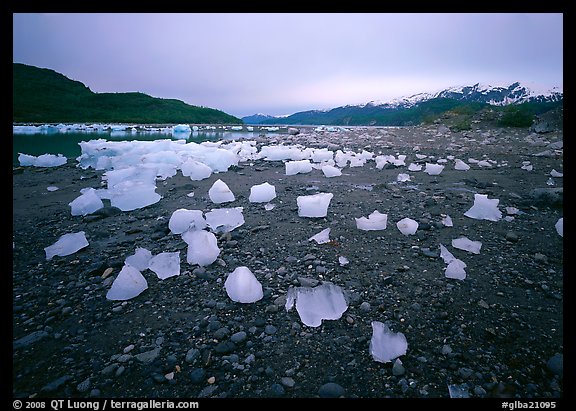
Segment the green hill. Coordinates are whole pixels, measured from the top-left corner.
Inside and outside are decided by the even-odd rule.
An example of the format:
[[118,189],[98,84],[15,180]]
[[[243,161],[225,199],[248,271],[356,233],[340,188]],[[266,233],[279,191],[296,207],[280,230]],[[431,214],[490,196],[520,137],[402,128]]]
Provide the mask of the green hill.
[[13,122],[32,123],[86,122],[145,123],[231,124],[241,124],[242,120],[215,109],[189,105],[179,100],[156,98],[139,92],[123,93],[94,93],[81,82],[72,80],[52,70],[17,63],[13,63]]

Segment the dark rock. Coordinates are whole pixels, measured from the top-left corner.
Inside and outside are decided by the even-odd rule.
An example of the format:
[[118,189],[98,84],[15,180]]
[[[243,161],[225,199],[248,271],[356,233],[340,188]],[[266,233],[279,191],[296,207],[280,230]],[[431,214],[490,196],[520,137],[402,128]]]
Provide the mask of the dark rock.
[[563,202],[563,187],[558,187],[556,188],[538,188],[534,189],[530,192],[530,196],[536,204],[550,205],[555,206],[562,206]]
[[318,392],[318,395],[322,398],[337,398],[342,396],[346,393],[345,392],[344,388],[337,384],[330,382],[332,383],[327,383],[321,386]]
[[285,390],[283,386],[281,384],[275,383],[270,386],[270,395],[273,397],[277,397],[282,396],[285,394]]
[[13,342],[13,349],[20,349],[20,348],[28,346],[39,341],[48,336],[48,333],[45,331],[36,331],[31,333],[26,336],[19,339]]
[[214,351],[217,353],[222,354],[226,354],[232,352],[236,349],[236,345],[232,342],[231,341],[227,341],[225,342],[221,342],[215,346]]
[[205,370],[202,368],[194,368],[189,374],[190,379],[193,384],[200,384],[204,382],[206,374]]
[[43,387],[42,387],[41,391],[46,392],[53,392],[57,390],[68,381],[72,379],[72,376],[68,375],[65,375],[49,383]]
[[554,374],[559,376],[563,376],[563,354],[556,354],[548,360],[546,364],[549,370]]

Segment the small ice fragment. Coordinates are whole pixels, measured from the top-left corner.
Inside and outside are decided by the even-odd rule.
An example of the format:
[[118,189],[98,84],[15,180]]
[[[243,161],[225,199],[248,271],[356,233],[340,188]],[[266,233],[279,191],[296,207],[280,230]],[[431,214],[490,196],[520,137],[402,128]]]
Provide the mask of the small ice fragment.
[[234,201],[235,197],[233,193],[229,188],[227,184],[222,181],[223,180],[217,179],[209,190],[209,196],[212,202],[217,204]]
[[355,218],[357,228],[361,230],[367,231],[382,230],[386,229],[387,223],[387,214],[383,214],[375,210],[367,217]]
[[250,192],[249,201],[255,203],[265,203],[269,202],[275,198],[276,198],[276,192],[275,187],[267,182],[261,184],[252,186]]
[[424,172],[430,175],[439,175],[443,170],[445,166],[439,164],[427,163],[426,162],[426,166]]
[[563,218],[560,218],[555,225],[555,228],[558,234],[562,237],[563,237]]
[[58,190],[59,188],[55,186],[48,186],[47,189],[47,191],[52,192]]
[[194,192],[191,192],[187,194],[187,197],[191,197],[190,198],[194,197],[195,193],[194,195]]
[[245,222],[243,215],[243,207],[236,207],[232,208],[213,209],[205,215],[207,224],[211,231],[215,233],[220,233],[231,232],[236,228],[242,226]]
[[55,256],[65,256],[70,255],[89,245],[89,244],[85,236],[85,231],[81,231],[76,233],[71,233],[62,235],[55,243],[45,248],[44,248],[46,255],[46,260],[51,260]]
[[453,385],[448,385],[449,394],[450,398],[470,398],[470,397],[467,384],[451,384]]
[[154,272],[155,272],[159,279],[163,280],[170,277],[180,275],[180,252],[162,252],[153,257],[149,261],[148,268]]
[[213,233],[202,230],[196,230],[194,231],[188,231],[182,234],[183,240],[188,244],[187,261],[190,264],[197,264],[201,266],[207,266],[213,263],[219,255],[221,250],[218,248],[216,236]]
[[205,219],[201,210],[178,209],[173,212],[170,218],[168,226],[170,230],[173,234],[181,234],[187,231],[192,230],[201,230],[205,228],[207,224]]
[[405,218],[399,221],[398,221],[396,225],[402,234],[407,235],[411,235],[415,234],[418,228],[418,222],[412,219],[408,218]]
[[307,173],[312,171],[312,165],[309,160],[296,160],[294,161],[289,161],[285,163],[285,171],[286,175],[295,175],[301,173]]
[[343,266],[347,265],[349,262],[349,261],[346,257],[342,256],[339,256],[338,260],[340,265]]
[[452,246],[455,248],[470,252],[475,254],[479,254],[482,243],[478,241],[473,241],[465,237],[461,237],[456,239],[452,240]]
[[485,160],[482,160],[478,162],[477,165],[481,167],[492,167],[492,164],[489,162]]
[[448,215],[446,215],[442,214],[442,219],[441,221],[444,226],[449,227],[453,227],[453,223],[451,217]]
[[269,211],[275,208],[275,204],[269,203],[265,205],[264,208],[267,211]]
[[227,294],[232,301],[243,303],[252,303],[258,301],[263,298],[263,292],[262,285],[248,268],[243,266],[241,267],[237,267],[233,272],[229,274],[224,284]]
[[416,154],[416,157],[419,159],[423,159],[429,156],[422,154]]
[[463,161],[459,159],[456,159],[455,162],[455,167],[454,165],[455,170],[464,171],[466,171],[470,169],[470,166]]
[[297,311],[302,322],[306,325],[312,327],[317,327],[321,325],[322,320],[339,320],[348,307],[342,290],[339,286],[329,283],[325,283],[321,285],[313,288],[305,287],[290,288],[287,294],[287,299],[285,307],[287,311],[291,309],[295,303]]
[[298,214],[301,217],[326,217],[328,207],[333,196],[333,193],[319,193],[314,195],[304,196],[297,196]]
[[397,177],[397,181],[399,182],[403,182],[410,181],[410,175],[405,173],[399,173]]
[[83,216],[93,213],[98,210],[104,207],[103,203],[99,196],[96,193],[96,189],[90,188],[84,191],[81,195],[68,204],[71,208],[71,215],[76,216],[82,215]]
[[149,287],[146,280],[139,270],[129,265],[124,265],[124,266],[114,281],[111,287],[107,293],[106,298],[110,300],[127,300],[137,296]]
[[422,169],[422,165],[414,163],[410,163],[408,167],[408,170],[413,172],[417,171],[421,171]]
[[458,259],[453,259],[448,265],[445,270],[445,277],[453,279],[464,280],[466,277],[466,273],[464,269],[467,265],[462,261]]
[[474,203],[472,207],[463,214],[470,218],[478,219],[482,219],[492,221],[497,221],[502,218],[502,214],[498,207],[499,199],[488,199],[488,195],[479,194],[475,194],[474,199]]
[[552,177],[561,178],[563,177],[563,173],[561,173],[557,171],[554,168],[550,173],[550,174]]
[[328,243],[330,240],[329,238],[330,228],[328,228],[323,230],[315,235],[309,238],[308,241],[312,241],[313,240],[320,244]]
[[133,255],[128,256],[125,260],[125,264],[133,267],[140,271],[144,271],[144,270],[148,269],[150,259],[152,258],[152,253],[148,250],[146,248],[138,247]]
[[521,169],[523,169],[527,171],[532,171],[533,169],[533,165],[531,164],[526,164],[521,167]]
[[502,219],[508,222],[510,222],[514,220],[514,217],[512,216],[508,216],[510,215],[506,216]]
[[374,360],[383,363],[390,362],[400,356],[406,354],[408,346],[406,338],[404,334],[400,332],[396,333],[392,332],[386,324],[378,321],[373,321],[371,322],[373,332],[369,347],[369,350]]
[[329,178],[339,176],[343,175],[342,174],[341,170],[339,168],[329,165],[323,165],[322,168],[322,172],[324,173],[325,177]]
[[519,210],[518,208],[514,207],[506,207],[505,209],[507,214],[510,215],[514,215],[518,214]]
[[555,183],[552,177],[550,177],[547,181],[547,183],[546,184],[551,186],[554,185],[555,185]]

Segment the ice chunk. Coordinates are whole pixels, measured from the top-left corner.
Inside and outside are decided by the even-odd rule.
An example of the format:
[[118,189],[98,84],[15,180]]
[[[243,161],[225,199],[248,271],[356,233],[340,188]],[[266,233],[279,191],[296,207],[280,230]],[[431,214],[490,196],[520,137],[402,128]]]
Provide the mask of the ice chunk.
[[269,203],[265,205],[264,208],[267,211],[269,211],[275,208],[275,204]]
[[205,228],[207,224],[205,219],[201,210],[178,209],[172,213],[169,222],[169,227],[170,231],[174,234],[181,234],[187,231],[192,230],[201,230]]
[[533,165],[531,164],[524,164],[522,167],[521,165],[521,169],[528,171],[532,171],[533,169]]
[[552,177],[551,177],[547,180],[546,184],[549,185],[555,185],[555,183]]
[[205,164],[198,161],[191,159],[187,159],[181,166],[182,175],[190,177],[191,180],[196,181],[202,180],[210,177],[212,173],[212,169]]
[[205,215],[207,224],[211,231],[218,233],[223,233],[232,231],[236,228],[242,226],[245,222],[243,215],[243,207],[237,207],[233,208],[229,208],[213,209]]
[[478,162],[477,165],[481,167],[492,167],[492,165],[489,161],[485,160],[482,160]]
[[224,284],[227,294],[232,301],[243,303],[252,303],[258,301],[263,298],[263,290],[261,284],[250,270],[246,267],[242,266],[243,267],[237,267],[233,272],[229,274]]
[[446,264],[448,264],[452,261],[456,259],[446,248],[446,247],[441,244],[440,245],[440,256]]
[[155,272],[159,279],[163,280],[170,277],[180,275],[180,252],[162,252],[153,257],[149,260],[149,264],[148,268],[154,272]]
[[343,175],[342,174],[341,170],[339,168],[329,165],[323,165],[321,169],[325,176],[325,177],[329,178],[339,176]]
[[509,215],[515,215],[519,213],[519,209],[515,207],[505,207],[506,213]]
[[233,193],[229,188],[227,184],[222,181],[223,180],[217,179],[209,190],[209,196],[212,202],[217,204],[234,201],[235,197]]
[[459,159],[456,159],[455,162],[455,167],[454,165],[455,170],[464,171],[466,171],[470,169],[470,166],[463,161]]
[[387,214],[383,214],[375,210],[367,217],[355,218],[357,228],[361,230],[367,231],[382,230],[386,229],[387,223]]
[[415,172],[416,171],[421,171],[422,169],[422,165],[414,163],[410,163],[407,170]]
[[286,175],[295,175],[301,173],[307,173],[312,171],[312,165],[309,160],[298,160],[294,161],[289,161],[285,163]]
[[339,256],[338,260],[340,265],[343,266],[347,265],[349,262],[349,261],[346,257],[342,256]]
[[463,261],[456,258],[440,243],[440,255],[446,264],[448,264],[445,270],[445,277],[453,279],[464,280],[466,277],[466,273],[465,271],[466,265]]
[[275,187],[267,182],[261,184],[252,186],[250,192],[249,201],[255,203],[266,203],[276,198],[276,192]]
[[128,256],[125,260],[125,264],[133,267],[140,271],[144,271],[144,270],[148,269],[150,259],[152,258],[152,253],[148,250],[146,248],[138,247],[133,255]]
[[478,241],[473,241],[464,236],[459,238],[452,240],[452,246],[455,248],[470,252],[475,254],[479,254],[482,243]]
[[103,202],[97,194],[95,189],[89,188],[88,190],[84,190],[82,194],[70,203],[68,204],[71,208],[71,214],[74,216],[82,215],[83,216],[90,214],[104,207]]
[[563,237],[563,218],[560,218],[555,225],[555,228],[558,234],[562,237]]
[[497,221],[502,218],[502,214],[498,207],[499,199],[488,199],[488,195],[479,194],[475,194],[474,199],[474,203],[472,207],[463,214],[470,218],[478,219],[482,219],[492,221]]
[[418,228],[418,222],[412,219],[408,218],[404,218],[396,223],[397,228],[399,229],[402,234],[407,235],[411,235],[415,234]]
[[348,307],[342,290],[339,286],[329,283],[325,283],[314,288],[304,287],[290,288],[287,294],[287,299],[285,307],[288,312],[295,304],[301,320],[305,325],[312,327],[317,327],[321,325],[322,320],[339,320]]
[[57,186],[48,186],[47,189],[47,191],[51,192],[56,191],[59,189]]
[[410,175],[408,174],[403,173],[399,173],[397,177],[397,181],[399,182],[403,182],[410,181]]
[[369,347],[369,350],[374,360],[383,363],[390,362],[400,356],[406,354],[408,345],[405,335],[400,332],[396,333],[392,332],[386,324],[378,321],[372,321],[372,330],[373,332]]
[[450,384],[452,385],[448,385],[448,389],[450,398],[470,398],[470,397],[467,384]]
[[139,181],[124,181],[116,185],[115,185],[113,189],[109,189],[111,205],[118,208],[123,211],[130,211],[148,206],[157,202],[162,198],[160,195],[155,192],[156,188],[155,184],[150,184]]
[[190,125],[186,124],[180,124],[173,126],[172,129],[173,134],[176,133],[191,133],[192,130],[191,129]]
[[314,195],[304,196],[297,196],[298,214],[301,217],[326,217],[328,207],[333,196],[333,193],[319,193]]
[[424,172],[430,175],[439,175],[443,170],[445,166],[443,165],[430,163],[426,163]]
[[60,154],[56,155],[50,154],[43,154],[37,157],[30,155],[19,153],[18,159],[21,166],[49,167],[54,167],[66,164],[67,158]]
[[453,225],[453,223],[451,217],[448,215],[442,214],[442,219],[441,221],[444,226],[448,227],[452,227]]
[[329,235],[331,229],[329,228],[323,230],[315,235],[309,238],[308,241],[312,241],[313,240],[317,242],[318,244],[322,244],[330,242]]
[[45,248],[44,248],[46,255],[46,260],[51,260],[55,256],[65,256],[70,255],[89,245],[89,244],[85,236],[85,231],[80,231],[80,232],[65,234],[60,237],[55,243]]
[[563,173],[561,173],[557,171],[554,168],[550,173],[550,174],[552,177],[561,178],[563,177]]
[[193,231],[188,231],[182,234],[183,240],[188,244],[187,261],[190,264],[197,264],[201,266],[207,266],[213,263],[219,255],[221,250],[218,248],[216,236],[213,233],[202,230],[195,230]]
[[136,297],[149,287],[146,280],[139,270],[134,267],[125,264],[124,266],[114,281],[111,287],[107,293],[106,298],[110,300],[127,300]]

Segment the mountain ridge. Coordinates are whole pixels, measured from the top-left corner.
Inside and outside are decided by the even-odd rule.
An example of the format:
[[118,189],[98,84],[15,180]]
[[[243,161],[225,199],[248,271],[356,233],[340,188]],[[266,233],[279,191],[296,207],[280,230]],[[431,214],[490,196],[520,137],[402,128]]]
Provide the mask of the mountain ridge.
[[18,63],[13,63],[13,122],[31,123],[40,122],[108,122],[152,124],[156,123],[223,124],[242,124],[240,119],[216,109],[190,105],[180,100],[154,97],[139,92],[117,93],[94,93],[80,81],[72,80],[55,70]]

